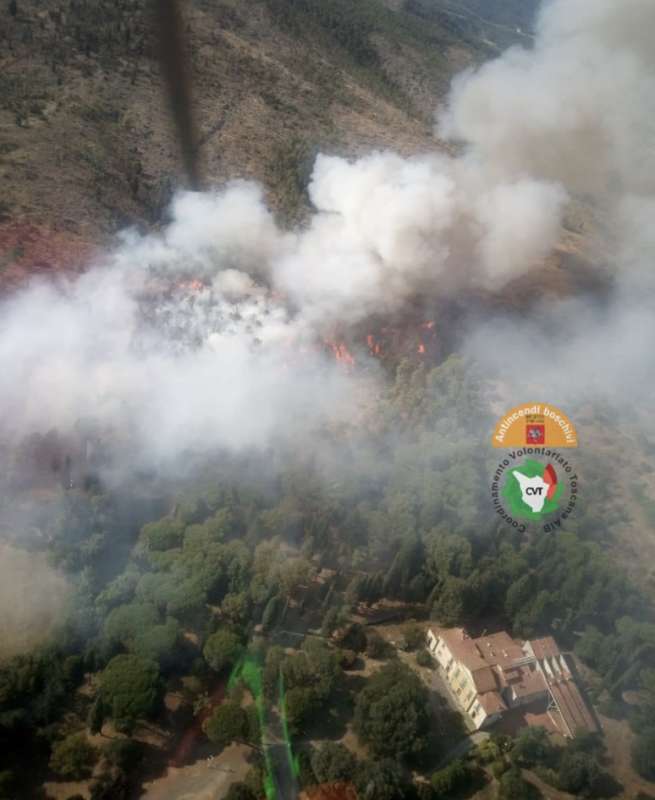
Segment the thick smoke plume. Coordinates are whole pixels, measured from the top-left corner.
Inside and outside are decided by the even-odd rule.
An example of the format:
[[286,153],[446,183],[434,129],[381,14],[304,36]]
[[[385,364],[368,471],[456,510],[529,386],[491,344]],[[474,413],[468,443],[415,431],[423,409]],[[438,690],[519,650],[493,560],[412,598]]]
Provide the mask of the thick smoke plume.
[[654,237],[652,223],[655,206],[655,150],[653,144],[655,101],[655,53],[645,32],[655,21],[655,6],[645,0],[610,1],[555,0],[542,6],[534,50],[511,49],[501,58],[456,78],[448,104],[439,117],[439,133],[465,142],[467,157],[497,174],[551,181],[600,211],[606,225],[601,229],[603,253],[611,268],[614,286],[611,297],[601,304],[581,297],[556,304],[548,297],[529,321],[495,320],[477,330],[468,347],[516,393],[538,386],[560,401],[573,404],[598,396],[609,402],[631,402],[655,387],[655,372],[649,346],[655,332],[652,310]]
[[[600,204],[608,215],[617,287],[611,310],[602,313],[583,302],[555,309],[568,332],[543,348],[543,327],[554,323],[546,311],[527,326],[505,321],[479,336],[472,336],[470,348],[504,373],[509,352],[521,363],[521,375],[547,374],[563,369],[558,359],[585,360],[586,368],[565,375],[569,394],[599,362],[602,349],[618,357],[637,331],[653,333],[652,319],[642,300],[651,283],[648,265],[655,243],[650,222],[654,208],[655,152],[652,146],[655,114],[654,52],[649,34],[655,25],[655,5],[649,0],[555,0],[543,7],[533,50],[513,48],[497,60],[458,77],[438,119],[439,133],[461,143],[459,157],[431,154],[409,159],[384,151],[353,161],[322,155],[317,159],[308,191],[316,211],[304,229],[290,232],[278,228],[258,186],[241,182],[213,192],[180,194],[172,204],[170,225],[161,233],[143,236],[128,231],[115,251],[76,281],[59,286],[33,285],[2,305],[0,321],[1,407],[5,436],[72,426],[87,417],[130,442],[138,460],[154,464],[177,458],[186,450],[264,446],[277,437],[299,436],[356,405],[358,376],[345,374],[326,358],[320,342],[375,313],[398,312],[414,295],[448,295],[473,286],[500,292],[513,279],[534,269],[558,241],[567,204],[573,197]],[[645,348],[632,356],[638,368],[648,361]],[[607,369],[602,382],[611,387],[619,374]]]
[[0,545],[0,660],[29,650],[51,634],[59,622],[70,596],[70,588],[64,576],[48,565],[45,555],[26,552],[6,545]]

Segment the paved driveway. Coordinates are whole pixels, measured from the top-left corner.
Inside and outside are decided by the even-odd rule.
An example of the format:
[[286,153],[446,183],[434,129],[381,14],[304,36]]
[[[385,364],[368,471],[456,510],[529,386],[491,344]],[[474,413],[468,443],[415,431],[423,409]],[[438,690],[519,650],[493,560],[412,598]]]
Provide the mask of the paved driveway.
[[437,765],[436,769],[440,769],[444,767],[453,760],[463,757],[468,752],[481,744],[490,737],[490,733],[486,731],[476,731],[471,733],[459,741],[454,747],[450,749]]

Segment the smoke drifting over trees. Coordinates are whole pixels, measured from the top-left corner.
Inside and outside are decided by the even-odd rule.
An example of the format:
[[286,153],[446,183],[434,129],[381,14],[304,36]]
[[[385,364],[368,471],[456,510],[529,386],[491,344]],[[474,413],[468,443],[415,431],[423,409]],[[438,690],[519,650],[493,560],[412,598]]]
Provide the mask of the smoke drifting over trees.
[[0,658],[4,659],[15,654],[29,649],[52,633],[70,597],[70,590],[64,575],[50,567],[42,554],[30,554],[3,544],[0,548],[0,608],[2,612],[0,619]]
[[[0,663],[0,790],[40,789],[45,763],[62,776],[85,775],[98,755],[91,792],[123,797],[145,776],[134,765],[141,747],[120,738],[97,753],[84,742],[107,725],[136,738],[144,719],[165,729],[172,765],[183,765],[203,735],[221,747],[238,740],[268,748],[255,684],[269,706],[284,706],[304,789],[316,780],[350,780],[361,794],[413,798],[432,768],[463,735],[458,717],[427,697],[421,668],[432,665],[426,650],[394,661],[402,636],[364,620],[377,602],[415,619],[411,628],[393,619],[411,649],[424,642],[426,615],[441,624],[506,629],[517,637],[555,636],[593,670],[592,700],[601,714],[638,690],[641,704],[631,710],[634,768],[651,779],[655,682],[652,535],[655,514],[652,431],[604,423],[602,402],[579,409],[586,397],[628,400],[655,386],[650,355],[654,190],[651,133],[655,97],[650,40],[655,8],[648,0],[551,0],[540,15],[532,50],[517,48],[459,77],[436,119],[437,133],[451,140],[453,150],[408,158],[379,151],[351,161],[325,153],[317,157],[307,191],[315,210],[302,228],[285,229],[266,205],[263,187],[243,181],[173,197],[168,225],[155,232],[124,231],[113,248],[75,279],[32,283],[0,304],[0,452],[7,467],[0,476],[0,535],[26,550],[2,550],[0,608],[6,660]],[[489,494],[492,406],[501,394],[504,407],[541,397],[568,410],[580,426],[580,505],[553,530],[522,532],[494,513]],[[540,295],[539,272],[576,213],[593,219],[603,290]],[[406,319],[418,329],[414,361],[382,352],[374,329]],[[570,747],[555,751],[541,777],[571,788],[567,767],[584,765],[586,787],[600,768],[590,753],[581,758]],[[529,790],[509,764],[529,767],[521,740],[511,755],[493,741],[502,795]],[[367,760],[347,754],[350,741],[311,752],[310,743],[344,734],[349,716]],[[454,779],[472,784],[478,773],[456,763],[432,777],[435,791]],[[253,763],[242,792],[263,795],[264,761]],[[443,364],[429,348],[455,318],[457,331],[442,347]],[[536,294],[529,305],[511,303],[518,284]],[[173,688],[181,701],[169,717],[163,700]],[[251,657],[262,668],[242,682]],[[223,682],[246,653],[242,674]],[[171,730],[188,715],[189,731]],[[614,459],[622,439],[631,451]]]
[[[500,290],[514,278],[535,268],[557,241],[568,198],[584,193],[610,214],[617,289],[602,318],[583,300],[557,306],[552,313],[569,325],[565,346],[573,363],[583,355],[593,369],[597,350],[620,348],[651,320],[634,300],[652,285],[646,266],[654,244],[646,222],[653,208],[653,153],[649,137],[655,103],[649,21],[655,22],[655,8],[645,0],[589,3],[582,0],[554,0],[541,12],[534,49],[513,48],[500,58],[458,78],[438,119],[439,132],[463,144],[459,157],[432,154],[407,160],[388,152],[374,153],[354,162],[321,154],[317,159],[308,192],[317,211],[304,229],[290,232],[279,229],[257,186],[241,182],[206,194],[182,193],[173,202],[171,224],[160,234],[125,233],[117,250],[75,282],[57,286],[33,285],[3,304],[0,328],[0,368],[5,376],[2,407],[6,436],[70,426],[87,416],[130,439],[140,461],[155,463],[179,456],[185,449],[261,446],[278,437],[310,430],[320,422],[351,411],[359,379],[335,368],[317,346],[337,325],[341,331],[375,313],[397,311],[415,295],[446,295],[471,287]],[[534,360],[533,342],[543,335],[542,324],[495,323],[494,353],[477,341],[488,341],[488,332],[471,340],[473,351],[494,362],[496,353]],[[603,380],[609,390],[619,375],[611,370]],[[645,353],[636,351],[631,366],[643,366]]]

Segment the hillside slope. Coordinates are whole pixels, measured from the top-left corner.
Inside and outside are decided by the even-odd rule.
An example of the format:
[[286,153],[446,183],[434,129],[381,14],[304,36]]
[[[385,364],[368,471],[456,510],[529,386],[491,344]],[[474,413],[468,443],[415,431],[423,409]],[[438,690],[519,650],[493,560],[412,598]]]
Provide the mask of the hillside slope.
[[542,0],[430,0],[437,5],[450,6],[456,9],[476,15],[492,23],[522,28],[529,31],[533,28],[536,16]]
[[[194,0],[185,10],[204,177],[209,186],[239,177],[259,179],[268,187],[272,204],[288,219],[298,218],[304,202],[303,188],[312,153],[317,147],[352,155],[375,147],[390,147],[408,154],[433,146],[432,113],[452,74],[478,55],[474,41],[463,43],[439,25],[369,0],[256,0],[252,2]],[[18,0],[13,13],[4,11],[0,23],[0,177],[3,184],[0,219],[5,228],[3,265],[29,258],[30,244],[21,244],[21,231],[29,230],[33,240],[46,236],[43,227],[95,243],[128,223],[157,223],[174,186],[180,183],[178,152],[160,76],[150,6],[143,0]]]
[[[305,188],[317,150],[351,156],[386,147],[407,155],[446,146],[434,139],[434,112],[458,70],[495,56],[507,41],[524,41],[506,30],[483,28],[458,14],[442,13],[437,0],[255,0],[247,5],[236,0],[193,0],[185,6],[186,37],[193,88],[200,164],[205,187],[216,187],[238,178],[260,180],[267,192],[267,200],[285,224],[301,222],[310,208]],[[0,231],[0,291],[20,285],[28,274],[85,267],[94,252],[125,226],[153,227],[161,222],[174,188],[184,185],[180,155],[161,75],[151,5],[145,0],[20,0],[0,17]],[[577,221],[573,231],[564,232],[563,248],[538,276],[544,290],[561,296],[580,284],[568,262],[585,251]],[[526,287],[511,287],[505,294],[511,305],[535,294],[532,279]]]

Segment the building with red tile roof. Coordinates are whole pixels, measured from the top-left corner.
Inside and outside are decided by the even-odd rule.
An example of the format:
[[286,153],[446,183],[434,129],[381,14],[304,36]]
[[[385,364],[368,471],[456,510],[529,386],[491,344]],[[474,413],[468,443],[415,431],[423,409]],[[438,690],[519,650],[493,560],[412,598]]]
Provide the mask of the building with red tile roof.
[[564,736],[573,737],[578,730],[598,731],[598,726],[577,687],[568,664],[552,636],[521,643],[513,639],[504,631],[472,639],[463,628],[434,628],[428,630],[428,647],[439,664],[440,670],[458,704],[477,728],[488,727],[508,710],[541,699],[548,699],[550,717],[557,728]]

